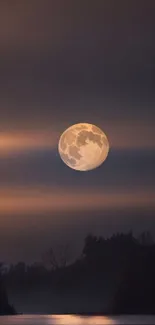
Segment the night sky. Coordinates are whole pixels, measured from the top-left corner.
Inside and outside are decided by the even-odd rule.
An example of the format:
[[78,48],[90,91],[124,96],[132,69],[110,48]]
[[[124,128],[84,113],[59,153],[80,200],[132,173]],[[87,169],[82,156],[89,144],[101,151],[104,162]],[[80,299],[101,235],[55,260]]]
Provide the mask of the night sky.
[[[3,261],[15,261],[22,260],[29,262],[39,259],[42,253],[52,245],[69,242],[74,248],[73,256],[78,250],[84,237],[90,232],[107,236],[117,231],[127,231],[132,229],[135,234],[148,229],[155,235],[155,108],[155,1],[128,0],[0,0],[0,256]],[[57,148],[60,135],[69,125],[84,122],[96,124],[106,133],[110,144],[110,150],[108,158],[104,164],[95,170],[87,172],[77,172],[67,167],[60,159]]]

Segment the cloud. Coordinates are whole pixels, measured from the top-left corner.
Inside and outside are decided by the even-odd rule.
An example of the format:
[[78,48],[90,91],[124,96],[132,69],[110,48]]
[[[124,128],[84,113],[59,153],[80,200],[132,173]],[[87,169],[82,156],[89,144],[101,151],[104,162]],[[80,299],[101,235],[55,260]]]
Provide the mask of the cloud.
[[23,129],[23,131],[5,132],[0,132],[0,157],[5,156],[14,155],[20,152],[29,151],[34,150],[32,151],[43,150],[47,150],[47,148],[52,150],[57,145],[58,141],[58,133],[44,130],[42,131],[25,131],[25,133]]
[[155,188],[154,166],[155,164],[155,152],[152,150],[117,150],[111,149],[107,159],[102,166],[89,172],[78,172],[71,169],[64,164],[60,158],[56,147],[52,149],[48,147],[47,149],[43,149],[43,148],[36,150],[36,148],[28,151],[23,150],[10,155],[1,155],[0,160],[0,174],[1,186],[25,186],[29,187],[44,186],[52,186],[66,187],[66,189],[79,187],[84,189],[88,187],[93,188],[108,189],[108,191],[114,188],[118,190],[128,188],[132,189],[137,188],[148,188],[150,187]]
[[[15,215],[28,214],[30,215],[38,213],[73,211],[77,211],[109,209],[128,208],[142,208],[147,206],[151,208],[155,209],[155,203],[154,199],[155,195],[155,192],[143,189],[133,190],[131,191],[127,190],[118,192],[114,191],[110,193],[105,191],[95,190],[76,188],[76,189],[56,188],[58,187],[51,188],[42,187],[38,188],[0,188],[0,211],[1,215]],[[25,223],[28,221],[25,219]],[[2,218],[1,221],[3,223]]]
[[[64,125],[59,125],[56,130],[55,124],[51,128],[41,129],[36,128],[28,130],[12,130],[8,131],[6,130],[0,132],[0,158],[3,156],[8,156],[15,155],[20,152],[25,152],[42,150],[43,152],[48,149],[51,150],[56,147],[57,147],[60,135],[69,125],[64,123]],[[127,150],[142,149],[155,149],[154,125],[150,122],[151,123],[138,123],[134,121],[128,121],[128,123],[125,121],[118,122],[110,121],[100,121],[99,126],[104,130],[108,137],[110,145],[111,150],[118,150],[123,149]],[[50,115],[49,118],[50,121]]]

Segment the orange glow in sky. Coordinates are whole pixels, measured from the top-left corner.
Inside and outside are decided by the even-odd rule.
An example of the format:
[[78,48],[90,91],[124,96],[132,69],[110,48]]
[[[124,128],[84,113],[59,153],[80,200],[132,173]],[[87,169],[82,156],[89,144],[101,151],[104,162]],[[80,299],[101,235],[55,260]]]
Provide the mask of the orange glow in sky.
[[50,187],[30,188],[4,188],[0,189],[0,213],[4,215],[13,213],[18,214],[25,213],[29,213],[57,211],[84,210],[105,208],[116,208],[145,207],[146,205],[151,208],[155,208],[155,193],[147,190],[138,189],[130,191],[131,190],[121,192],[116,191],[108,193],[98,190],[80,189],[76,188],[74,191],[74,189],[66,190],[66,188],[52,188]]
[[1,132],[0,135],[0,155],[3,154],[9,154],[19,151],[40,149],[51,148],[55,147],[55,146],[57,142],[57,134],[53,132],[47,131],[32,131],[26,132],[22,131],[20,132]]
[[[66,126],[61,127],[57,132],[51,129],[36,129],[28,131],[12,131],[0,132],[0,155],[5,155],[14,154],[19,151],[29,150],[48,149],[52,149],[56,147],[58,143],[60,135],[64,131]],[[132,121],[128,121],[126,124],[126,121],[120,123],[109,122],[103,123],[103,129],[106,133],[109,141],[112,148],[121,149],[140,149],[155,148],[154,126],[152,124],[148,125],[149,124],[141,123],[137,124]]]

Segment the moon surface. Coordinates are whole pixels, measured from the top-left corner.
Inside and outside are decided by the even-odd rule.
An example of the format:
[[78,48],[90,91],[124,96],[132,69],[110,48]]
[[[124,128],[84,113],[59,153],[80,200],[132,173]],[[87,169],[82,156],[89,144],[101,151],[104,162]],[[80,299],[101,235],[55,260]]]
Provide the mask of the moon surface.
[[107,138],[105,134],[101,129],[96,126],[92,124],[86,123],[79,123],[71,126],[63,132],[59,140],[58,146],[58,150],[61,158],[66,165],[75,170],[82,171],[86,171],[94,169],[101,165],[106,159],[108,155],[109,149],[109,143]]

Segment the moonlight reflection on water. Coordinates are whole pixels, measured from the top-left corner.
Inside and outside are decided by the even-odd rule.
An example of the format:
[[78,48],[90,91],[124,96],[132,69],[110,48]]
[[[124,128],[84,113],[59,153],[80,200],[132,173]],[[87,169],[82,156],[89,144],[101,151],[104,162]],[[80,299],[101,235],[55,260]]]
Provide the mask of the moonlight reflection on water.
[[53,315],[55,316],[47,315],[23,315],[19,316],[1,316],[0,319],[0,325],[55,325],[115,325],[124,324],[129,325],[135,324],[140,325],[149,324],[147,325],[155,324],[155,317],[153,316],[128,316],[106,317],[102,317],[100,316],[94,317],[67,315]]
[[58,321],[54,324],[57,325],[70,325],[68,324],[75,325],[102,325],[106,324],[111,325],[111,324],[115,324],[117,323],[113,322],[114,321],[109,319],[111,318],[103,317],[86,317],[88,316],[83,317],[71,315],[67,315],[63,316],[64,315],[59,315],[54,317]]

